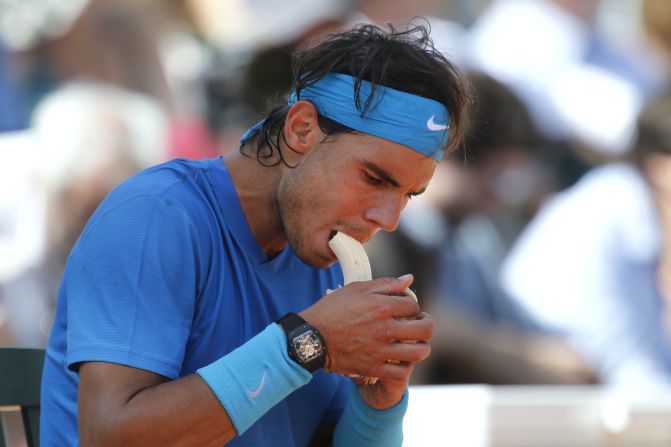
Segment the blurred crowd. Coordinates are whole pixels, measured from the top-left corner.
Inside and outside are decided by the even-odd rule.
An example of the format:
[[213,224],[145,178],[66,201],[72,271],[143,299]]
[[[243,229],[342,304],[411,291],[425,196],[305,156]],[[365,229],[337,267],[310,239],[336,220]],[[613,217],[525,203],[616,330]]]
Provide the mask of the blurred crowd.
[[438,322],[431,357],[415,371],[415,383],[565,384],[602,383],[637,392],[671,389],[671,26],[671,4],[666,0],[319,0],[72,0],[67,2],[0,0],[0,346],[44,346],[49,333],[62,270],[70,249],[94,208],[115,185],[142,168],[176,157],[212,157],[238,150],[240,135],[264,113],[286,98],[291,82],[291,52],[314,43],[328,33],[363,22],[392,23],[399,29],[417,23],[430,25],[435,46],[464,69],[473,89],[469,131],[462,147],[441,161],[428,191],[408,204],[396,233],[379,233],[367,246],[375,276],[414,274],[417,296]]

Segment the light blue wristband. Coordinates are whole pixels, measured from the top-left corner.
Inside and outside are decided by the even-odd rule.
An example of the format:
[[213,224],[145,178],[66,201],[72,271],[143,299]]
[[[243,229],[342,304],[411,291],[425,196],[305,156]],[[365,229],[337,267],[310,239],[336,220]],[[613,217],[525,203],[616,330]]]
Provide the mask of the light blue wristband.
[[274,323],[235,350],[213,363],[196,371],[212,390],[227,412],[239,436],[243,433],[269,410],[297,389],[308,383],[313,375],[288,357],[286,336],[278,324]]
[[335,429],[333,447],[359,446],[376,447],[392,447],[401,446],[403,439],[402,424],[408,403],[408,391],[407,388],[400,402],[394,406],[384,410],[378,410],[371,407],[362,400],[357,386],[352,381],[350,388],[348,403]]

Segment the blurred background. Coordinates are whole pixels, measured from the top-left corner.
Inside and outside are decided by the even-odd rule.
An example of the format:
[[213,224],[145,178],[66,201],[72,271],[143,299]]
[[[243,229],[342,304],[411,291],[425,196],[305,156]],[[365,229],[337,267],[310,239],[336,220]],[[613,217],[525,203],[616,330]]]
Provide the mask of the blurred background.
[[45,346],[65,259],[89,215],[111,188],[139,169],[176,157],[209,158],[236,150],[243,131],[285,98],[291,82],[291,51],[318,42],[324,35],[362,22],[393,23],[401,30],[415,22],[430,24],[434,45],[466,72],[475,93],[464,147],[442,160],[428,192],[410,203],[395,234],[379,234],[367,246],[375,276],[414,274],[417,294],[438,323],[431,358],[416,369],[415,384],[608,384],[633,393],[668,391],[671,378],[671,118],[668,91],[671,48],[671,3],[664,0],[193,0],[0,0],[0,346]]

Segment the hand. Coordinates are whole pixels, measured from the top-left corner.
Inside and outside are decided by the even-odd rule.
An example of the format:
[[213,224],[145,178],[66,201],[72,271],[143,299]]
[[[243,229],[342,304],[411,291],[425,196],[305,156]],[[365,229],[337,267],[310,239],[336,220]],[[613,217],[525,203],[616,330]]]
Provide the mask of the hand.
[[[401,279],[386,278],[354,283],[333,292],[299,314],[321,332],[326,342],[327,354],[325,365],[327,370],[346,375],[353,374],[379,378],[378,384],[363,387],[362,396],[370,406],[382,409],[395,405],[401,398],[406,387],[415,362],[425,359],[430,353],[429,341],[434,329],[434,322],[428,314],[421,313],[415,299],[402,293],[412,283],[412,276]],[[417,340],[417,343],[400,343],[399,340]],[[390,359],[401,363],[388,363]],[[398,318],[412,318],[406,321]]]
[[[405,368],[405,376],[402,381],[386,379],[379,380],[373,384],[367,384],[361,379],[354,379],[358,386],[363,400],[370,406],[377,409],[386,409],[398,403],[401,399],[408,385],[409,379],[417,362],[402,362],[396,366]],[[430,315],[421,311],[415,318],[415,320],[425,320],[433,326],[434,324]],[[417,341],[417,343],[424,344],[429,349],[425,357],[420,360],[424,360],[430,354],[430,346],[427,341]]]

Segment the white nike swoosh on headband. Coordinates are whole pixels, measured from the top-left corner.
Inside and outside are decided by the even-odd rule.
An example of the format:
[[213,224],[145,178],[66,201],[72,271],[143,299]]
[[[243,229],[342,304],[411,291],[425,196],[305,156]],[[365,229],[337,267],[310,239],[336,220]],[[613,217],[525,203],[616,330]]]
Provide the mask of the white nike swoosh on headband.
[[434,122],[434,119],[435,115],[432,115],[427,122],[427,128],[432,131],[442,131],[447,129],[447,124],[438,124]]

